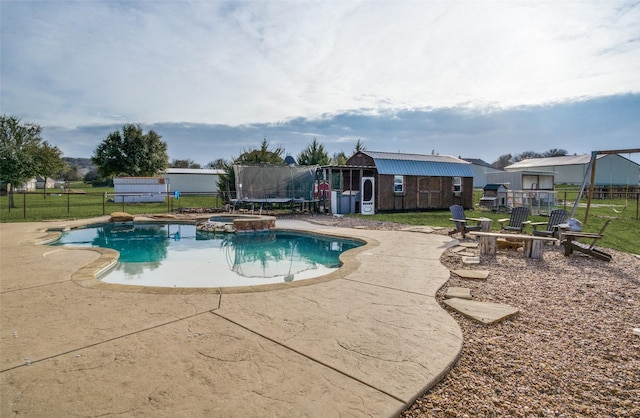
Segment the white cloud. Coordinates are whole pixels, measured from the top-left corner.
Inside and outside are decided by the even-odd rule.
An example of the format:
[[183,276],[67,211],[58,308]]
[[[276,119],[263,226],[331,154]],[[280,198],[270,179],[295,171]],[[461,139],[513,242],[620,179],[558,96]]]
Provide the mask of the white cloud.
[[[192,159],[202,164],[220,158],[231,159],[248,149],[258,147],[264,137],[274,146],[282,146],[289,155],[296,156],[316,137],[330,155],[342,151],[350,154],[359,138],[369,150],[428,154],[433,150],[441,154],[485,159],[491,163],[504,154],[517,154],[527,151],[543,152],[553,148],[562,148],[570,153],[587,154],[594,150],[637,148],[637,134],[640,130],[640,94],[612,96],[574,102],[567,102],[541,106],[521,106],[509,109],[439,108],[423,110],[385,111],[382,115],[357,111],[328,115],[315,119],[298,118],[279,123],[258,123],[236,126],[188,123],[169,123],[143,124],[143,130],[153,129],[167,142],[170,159]],[[66,156],[89,157],[101,141],[111,132],[120,130],[121,124],[84,126],[74,129],[45,127],[43,134],[46,139],[59,146]],[[640,164],[640,153],[629,157]]]
[[2,6],[2,110],[36,123],[71,127],[95,123],[156,122],[188,122],[234,124],[276,121],[365,108],[376,110],[471,105],[509,106],[640,91],[640,6],[629,2],[508,2],[498,1],[456,2],[416,1],[322,2],[194,2],[174,1],[152,2],[29,2],[3,1]]

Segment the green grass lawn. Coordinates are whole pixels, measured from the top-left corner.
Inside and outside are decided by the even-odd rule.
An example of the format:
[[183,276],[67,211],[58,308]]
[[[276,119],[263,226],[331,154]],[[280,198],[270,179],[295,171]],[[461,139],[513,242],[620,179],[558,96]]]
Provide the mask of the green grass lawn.
[[113,188],[101,187],[94,187],[79,182],[70,184],[68,195],[62,189],[48,189],[46,195],[41,191],[24,194],[16,194],[14,198],[16,207],[9,210],[9,196],[0,196],[0,222],[11,222],[38,221],[57,219],[79,219],[100,216],[111,213],[121,211],[136,215],[174,212],[180,208],[203,207],[221,207],[223,203],[222,199],[213,195],[204,196],[182,194],[178,200],[171,196],[160,203],[131,203],[113,202]]
[[[589,212],[589,217],[587,223],[583,225],[583,231],[598,233],[608,218],[614,218],[605,229],[603,238],[596,245],[617,249],[622,251],[640,254],[640,221],[636,219],[636,201],[622,199],[615,199],[603,201],[593,202]],[[452,228],[451,214],[448,210],[444,211],[376,214],[372,215],[352,215],[361,216],[382,221],[397,222],[418,225],[438,226]],[[500,227],[498,220],[508,218],[508,213],[496,213],[488,211],[477,210],[471,211],[465,211],[467,217],[485,217],[493,220],[492,229],[497,231]],[[575,218],[584,223],[586,199],[576,211]],[[545,222],[549,219],[544,216],[530,216],[529,221],[534,222]],[[571,213],[573,202],[567,202],[567,211]],[[526,232],[530,234],[533,227],[527,227]]]
[[[179,201],[172,197],[161,203],[120,203],[110,202],[104,193],[113,194],[113,188],[95,188],[80,182],[70,184],[70,190],[78,193],[63,194],[61,189],[48,190],[45,196],[41,191],[25,194],[16,194],[15,199],[16,208],[9,210],[8,196],[0,196],[0,222],[16,222],[64,219],[78,219],[94,217],[121,211],[136,215],[174,212],[181,208],[220,207],[224,204],[221,198],[214,196],[191,196],[182,194]],[[607,227],[598,245],[636,254],[640,253],[640,221],[636,220],[637,212],[637,200],[633,199],[615,199],[594,201],[590,210],[588,222],[582,227],[585,232],[598,232],[608,217],[615,217]],[[421,225],[452,227],[450,211],[396,213],[384,213],[366,216],[367,219]],[[562,202],[566,199],[567,209],[570,213],[578,191],[577,187],[557,188],[557,199]],[[508,214],[476,210],[466,212],[468,217],[486,217],[494,220],[492,229],[499,229],[498,219],[508,218]],[[583,205],[577,209],[575,218],[584,222],[586,200],[582,199]],[[530,216],[529,220],[533,222],[544,222],[548,219],[543,216]],[[476,190],[474,196],[477,203],[482,195],[482,190]],[[531,233],[531,227],[526,232]]]
[[[615,215],[616,219],[612,220],[605,230],[603,238],[597,244],[627,252],[640,253],[640,222],[629,216],[621,216],[609,210],[596,209],[592,208],[589,216],[588,223],[582,226],[585,232],[599,232],[607,218]],[[397,222],[418,225],[440,226],[452,228],[454,224],[450,221],[451,215],[449,211],[437,211],[433,212],[398,213],[390,214],[377,214],[366,217],[370,219],[374,219],[382,221]],[[508,214],[477,211],[466,211],[467,217],[485,217],[493,220],[492,229],[497,231],[501,225],[496,220],[508,218]],[[546,222],[547,218],[543,216],[530,216],[529,220],[533,222]],[[580,208],[576,213],[578,220],[584,221],[584,208]],[[532,228],[527,227],[526,232],[531,234]],[[357,217],[366,215],[353,215]]]

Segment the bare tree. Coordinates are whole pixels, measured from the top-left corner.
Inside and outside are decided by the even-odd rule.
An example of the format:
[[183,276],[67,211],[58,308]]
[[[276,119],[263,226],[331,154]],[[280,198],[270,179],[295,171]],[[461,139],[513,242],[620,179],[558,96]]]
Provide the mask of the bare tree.
[[491,166],[496,169],[502,170],[506,167],[514,163],[515,162],[512,155],[510,154],[505,154],[500,156],[497,160],[492,163]]
[[565,156],[569,153],[566,150],[562,149],[555,149],[555,148],[548,151],[547,151],[542,154],[543,157],[550,157]]

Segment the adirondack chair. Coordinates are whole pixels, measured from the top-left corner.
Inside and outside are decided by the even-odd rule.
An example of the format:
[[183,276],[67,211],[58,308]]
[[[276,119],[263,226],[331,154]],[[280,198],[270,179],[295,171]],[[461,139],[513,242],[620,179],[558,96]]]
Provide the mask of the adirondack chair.
[[510,218],[500,219],[497,221],[501,224],[501,229],[507,231],[516,231],[522,233],[525,225],[528,223],[527,221],[529,213],[529,208],[520,206],[513,208],[510,214]]
[[[481,219],[475,218],[466,218],[463,207],[459,205],[453,205],[449,208],[453,217],[449,219],[454,222],[455,226],[455,230],[448,235],[452,235],[457,232],[461,232],[462,238],[465,238],[466,232],[473,231],[481,231],[481,224],[480,226]],[[477,225],[469,225],[467,221],[471,221],[477,223]]]
[[[574,250],[578,251],[604,261],[608,262],[612,260],[612,256],[605,252],[595,248],[596,243],[603,235],[605,229],[613,218],[609,218],[604,224],[597,234],[581,232],[575,232],[569,231],[563,233],[563,237],[564,255],[568,256],[572,254]],[[579,239],[592,239],[591,245],[577,241]]]
[[[559,238],[559,230],[558,225],[562,224],[566,222],[569,216],[568,212],[563,209],[555,209],[550,212],[548,222],[531,222],[528,224],[534,227],[533,236],[539,236],[554,237]],[[537,230],[538,225],[547,227],[543,230]]]

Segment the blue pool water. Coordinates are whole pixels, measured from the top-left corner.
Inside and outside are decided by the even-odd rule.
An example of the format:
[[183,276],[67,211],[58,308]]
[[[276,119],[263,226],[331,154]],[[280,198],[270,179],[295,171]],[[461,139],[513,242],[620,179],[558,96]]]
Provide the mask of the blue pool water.
[[53,245],[101,247],[115,249],[121,253],[117,266],[101,279],[105,282],[122,284],[167,287],[222,287],[249,286],[302,280],[328,274],[340,267],[339,254],[363,244],[357,241],[302,233],[278,231],[241,234],[217,234],[195,230],[195,225],[181,224],[105,224],[63,232],[61,239]]

